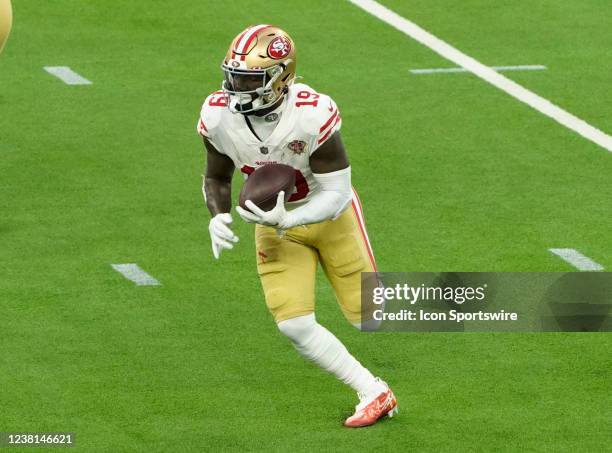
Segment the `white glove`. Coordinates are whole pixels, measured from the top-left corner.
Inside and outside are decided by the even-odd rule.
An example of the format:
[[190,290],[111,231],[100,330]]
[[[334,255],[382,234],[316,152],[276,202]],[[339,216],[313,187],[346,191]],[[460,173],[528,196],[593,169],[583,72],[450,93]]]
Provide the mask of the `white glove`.
[[239,241],[238,237],[233,233],[229,227],[233,221],[231,215],[228,213],[219,213],[210,220],[209,227],[209,232],[211,237],[212,249],[215,259],[219,259],[222,249],[233,249],[233,244]]
[[245,210],[239,206],[235,208],[243,220],[250,223],[258,223],[263,225],[274,226],[280,229],[288,229],[294,225],[290,225],[290,213],[287,212],[284,205],[284,192],[282,191],[278,193],[276,206],[271,211],[264,211],[258,207],[251,201],[247,200],[245,204],[249,210]]

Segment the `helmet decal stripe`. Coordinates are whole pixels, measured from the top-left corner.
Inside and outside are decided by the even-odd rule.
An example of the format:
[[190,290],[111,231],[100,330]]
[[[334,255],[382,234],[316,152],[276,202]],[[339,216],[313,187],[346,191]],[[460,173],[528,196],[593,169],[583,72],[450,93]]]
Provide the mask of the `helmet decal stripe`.
[[236,51],[239,49],[240,45],[239,47],[240,42],[246,33],[254,27],[249,27],[243,31],[236,40],[234,48],[232,50],[232,58],[235,58],[236,54]]
[[241,50],[242,54],[240,60],[243,61],[245,60],[247,51],[248,51],[250,45],[255,38],[259,32],[271,27],[270,25],[265,25],[260,25],[256,27],[253,27],[252,31],[249,31],[241,40],[245,42]]
[[250,40],[253,33],[257,33],[259,29],[270,26],[266,24],[260,24],[253,26],[249,27],[240,37],[240,38],[236,43],[236,49],[239,53],[247,50],[244,48],[246,43]]
[[240,52],[240,49],[244,46],[244,42],[245,36],[249,34],[252,31],[259,26],[250,26],[240,35],[236,42],[235,48],[236,52]]

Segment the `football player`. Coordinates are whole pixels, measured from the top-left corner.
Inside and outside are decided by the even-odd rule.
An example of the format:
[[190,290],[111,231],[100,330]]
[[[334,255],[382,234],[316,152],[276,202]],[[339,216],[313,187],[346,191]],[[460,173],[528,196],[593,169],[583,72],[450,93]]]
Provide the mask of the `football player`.
[[390,417],[397,412],[397,401],[389,386],[359,363],[333,334],[317,322],[315,316],[315,274],[319,262],[334,289],[336,297],[346,318],[357,328],[361,328],[361,272],[376,272],[376,266],[365,228],[360,202],[351,185],[351,167],[340,136],[341,118],[337,105],[330,97],[296,81],[296,52],[294,42],[286,32],[274,26],[264,24],[248,27],[234,38],[222,64],[224,78],[221,89],[207,96],[196,129],[203,138],[207,156],[203,193],[212,217],[209,226],[213,255],[217,260],[224,249],[231,249],[238,239],[231,229],[231,180],[236,168],[246,177],[258,168],[269,163],[282,163],[295,168],[296,182],[286,207],[282,191],[273,210],[265,212],[249,201],[245,202],[248,210],[237,207],[237,212],[243,220],[254,223],[257,267],[268,307],[281,331],[302,355],[333,374],[357,392],[359,401],[354,414],[345,421],[345,427],[369,426],[385,415]]
[[8,37],[9,33],[11,29],[12,21],[12,13],[11,4],[10,0],[0,0],[0,52],[2,52],[5,43]]

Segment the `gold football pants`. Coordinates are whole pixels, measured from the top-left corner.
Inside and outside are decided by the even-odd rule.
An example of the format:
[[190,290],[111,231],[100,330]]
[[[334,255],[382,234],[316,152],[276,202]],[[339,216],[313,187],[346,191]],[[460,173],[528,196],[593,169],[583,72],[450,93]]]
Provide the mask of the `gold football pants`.
[[12,13],[10,0],[0,0],[0,53],[2,50],[5,42],[11,29],[12,21]]
[[352,323],[361,323],[361,272],[375,272],[375,262],[366,232],[359,200],[354,193],[352,204],[336,219],[289,229],[281,237],[273,227],[257,225],[255,232],[257,267],[265,295],[266,303],[276,322],[312,313],[315,308],[315,280],[317,263],[320,263],[335,292],[336,298],[346,318]]

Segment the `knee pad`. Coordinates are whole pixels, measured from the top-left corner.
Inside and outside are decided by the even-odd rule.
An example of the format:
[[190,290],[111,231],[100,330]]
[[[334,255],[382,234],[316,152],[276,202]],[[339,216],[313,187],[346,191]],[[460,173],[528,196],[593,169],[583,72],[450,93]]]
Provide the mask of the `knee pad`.
[[361,250],[357,244],[359,240],[354,233],[349,235],[345,235],[338,239],[325,245],[326,251],[325,256],[328,269],[331,273],[340,278],[349,276],[361,271],[364,272],[370,271]]
[[277,324],[278,329],[296,345],[302,345],[307,343],[311,337],[315,334],[317,325],[314,313],[297,317],[282,321]]

